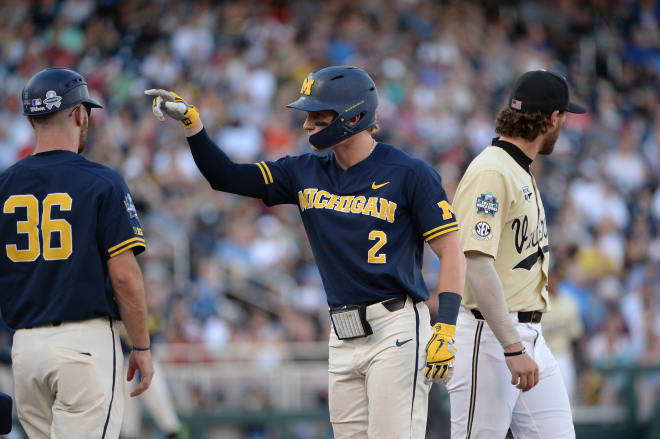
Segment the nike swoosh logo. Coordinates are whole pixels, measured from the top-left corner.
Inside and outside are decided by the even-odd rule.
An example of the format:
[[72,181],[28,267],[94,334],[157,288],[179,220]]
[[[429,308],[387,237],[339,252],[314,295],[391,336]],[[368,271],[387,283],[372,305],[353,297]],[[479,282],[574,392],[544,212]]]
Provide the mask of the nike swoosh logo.
[[375,181],[372,184],[372,189],[375,190],[387,185],[387,184],[391,183],[389,181],[382,184],[376,184]]
[[396,346],[399,347],[408,342],[412,340],[412,338],[405,340],[400,342],[397,338],[396,342]]
[[444,341],[442,338],[439,342],[439,344],[434,354],[434,355],[438,355],[437,354],[443,346],[444,345]]

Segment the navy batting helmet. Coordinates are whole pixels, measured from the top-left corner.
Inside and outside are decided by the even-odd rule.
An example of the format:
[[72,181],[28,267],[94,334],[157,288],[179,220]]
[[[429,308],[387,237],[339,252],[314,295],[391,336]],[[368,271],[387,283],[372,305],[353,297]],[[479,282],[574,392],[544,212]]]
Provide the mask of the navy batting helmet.
[[23,111],[25,116],[38,116],[52,113],[83,103],[92,108],[104,108],[99,103],[90,97],[85,79],[78,73],[68,68],[46,68],[31,77],[23,89],[22,93]]
[[[314,71],[306,77],[301,87],[299,99],[286,107],[307,111],[314,111],[333,110],[339,115],[326,127],[309,138],[310,143],[319,149],[324,149],[334,145],[376,124],[376,109],[378,105],[378,99],[376,87],[370,76],[364,70],[351,66],[333,66]],[[363,115],[358,123],[352,126],[346,123],[359,114]]]

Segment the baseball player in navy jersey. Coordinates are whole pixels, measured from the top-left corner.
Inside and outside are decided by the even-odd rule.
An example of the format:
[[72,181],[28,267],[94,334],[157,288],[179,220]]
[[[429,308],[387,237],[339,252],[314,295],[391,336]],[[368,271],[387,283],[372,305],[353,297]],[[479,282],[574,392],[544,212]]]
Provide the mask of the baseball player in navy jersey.
[[584,108],[570,102],[567,82],[562,76],[546,71],[530,71],[521,76],[515,85],[508,104],[498,115],[494,126],[499,136],[473,160],[459,184],[454,199],[461,229],[459,236],[468,261],[467,281],[456,332],[456,374],[448,385],[451,402],[452,439],[481,439],[504,438],[510,426],[515,438],[575,438],[569,399],[557,363],[544,340],[540,323],[544,313],[550,310],[548,294],[549,241],[544,206],[529,164],[539,155],[551,154],[568,112],[585,113]]
[[148,388],[153,372],[146,321],[146,307],[141,273],[134,255],[144,250],[146,245],[130,192],[119,174],[80,155],[85,146],[91,109],[102,107],[89,96],[85,79],[76,72],[61,67],[40,71],[28,81],[21,95],[24,112],[35,131],[36,143],[34,154],[19,161],[0,175],[0,241],[0,307],[3,319],[14,332],[12,356],[16,403],[19,420],[30,439],[63,438],[118,438],[124,407],[123,364],[117,322],[122,319],[135,348],[130,357],[127,378],[131,381],[136,371],[141,373],[141,384],[132,396],[139,394]]
[[[334,66],[312,72],[303,81],[299,99],[288,106],[308,113],[303,126],[315,151],[330,150],[326,156],[309,154],[250,164],[234,164],[207,136],[196,109],[174,93],[163,90],[149,90],[145,93],[154,97],[154,113],[162,120],[165,114],[182,121],[195,162],[214,189],[259,198],[269,206],[280,204],[297,205],[322,277],[327,296],[332,326],[329,343],[329,400],[330,418],[336,438],[423,438],[425,433],[430,380],[448,379],[452,371],[455,321],[464,284],[465,261],[457,236],[457,222],[436,172],[423,161],[371,138],[376,126],[377,90],[367,72],[351,66]],[[426,241],[442,262],[439,280],[439,322],[432,329],[428,309],[423,302],[430,297],[421,275],[422,253]]]

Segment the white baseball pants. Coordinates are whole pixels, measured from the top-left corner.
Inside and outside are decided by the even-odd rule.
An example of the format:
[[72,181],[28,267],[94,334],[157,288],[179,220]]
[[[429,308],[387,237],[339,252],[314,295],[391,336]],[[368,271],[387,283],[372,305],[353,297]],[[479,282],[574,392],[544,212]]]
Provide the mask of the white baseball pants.
[[542,335],[540,323],[518,323],[517,313],[510,313],[528,354],[535,360],[539,368],[539,383],[529,391],[523,392],[511,384],[511,374],[506,364],[501,345],[485,321],[476,319],[468,309],[461,307],[457,323],[456,346],[457,353],[453,377],[448,384],[451,406],[451,439],[504,439],[509,426],[515,438],[526,439],[551,439],[576,438],[569,401],[559,368]]
[[18,329],[14,336],[12,355],[16,403],[19,420],[30,439],[87,439],[92,438],[115,439],[119,436],[124,408],[123,359],[116,322],[110,323],[109,318],[99,318],[80,322],[64,323],[58,326],[42,326],[30,329]]
[[329,343],[329,410],[335,439],[359,438],[398,439],[423,439],[425,435],[430,384],[425,381],[424,370],[426,363],[426,345],[432,334],[428,307],[421,302],[414,305],[409,297],[402,309],[390,312],[380,303],[368,306],[366,317],[374,333],[366,337],[350,340],[339,340],[332,328]]

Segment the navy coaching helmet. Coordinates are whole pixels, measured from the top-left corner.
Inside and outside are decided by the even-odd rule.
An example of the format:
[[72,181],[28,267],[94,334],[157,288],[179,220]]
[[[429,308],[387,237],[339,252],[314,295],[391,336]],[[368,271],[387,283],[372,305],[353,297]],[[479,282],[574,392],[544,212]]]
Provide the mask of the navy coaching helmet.
[[[314,71],[307,76],[302,85],[299,99],[286,107],[307,111],[334,110],[338,116],[326,127],[309,138],[310,143],[319,149],[324,149],[334,145],[376,124],[376,111],[378,104],[378,99],[376,87],[370,76],[364,70],[350,66],[333,66]],[[347,123],[360,113],[362,117],[358,123],[352,126]]]
[[99,103],[90,97],[85,79],[78,73],[70,69],[54,67],[45,69],[32,76],[23,89],[21,96],[23,105],[23,114],[27,116],[38,116],[52,113],[83,103],[92,108],[104,108]]

